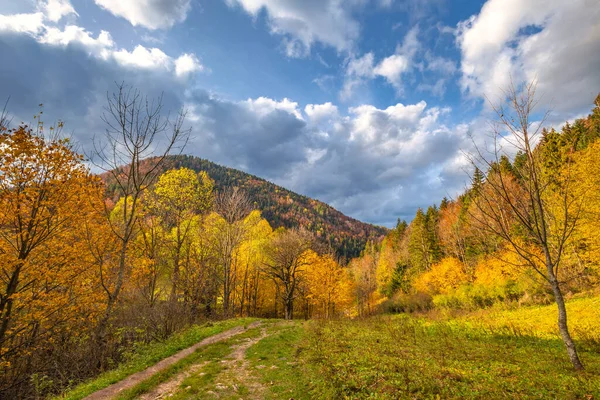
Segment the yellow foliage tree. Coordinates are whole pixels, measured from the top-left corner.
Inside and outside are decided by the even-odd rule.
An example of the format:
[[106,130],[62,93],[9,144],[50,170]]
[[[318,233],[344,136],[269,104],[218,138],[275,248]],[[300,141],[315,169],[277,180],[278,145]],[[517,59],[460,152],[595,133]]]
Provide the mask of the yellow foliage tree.
[[433,265],[430,270],[422,274],[415,279],[414,288],[419,291],[431,294],[445,294],[465,283],[469,281],[468,275],[464,271],[465,267],[461,261],[453,257],[446,257],[438,263]]
[[329,318],[337,314],[347,315],[353,300],[353,287],[347,271],[343,268],[329,255],[319,255],[310,249],[306,255],[307,262],[306,273],[306,285],[308,289],[308,299],[312,306],[314,311],[313,315]]

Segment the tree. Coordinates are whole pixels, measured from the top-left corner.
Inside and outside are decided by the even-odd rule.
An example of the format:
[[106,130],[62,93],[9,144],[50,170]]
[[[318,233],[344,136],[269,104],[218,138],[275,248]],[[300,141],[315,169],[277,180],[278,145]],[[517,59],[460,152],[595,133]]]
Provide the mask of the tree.
[[[187,141],[189,130],[182,129],[185,119],[185,111],[181,110],[173,121],[167,116],[163,115],[162,97],[151,101],[137,90],[121,84],[117,86],[117,92],[107,96],[107,106],[102,118],[107,127],[103,141],[94,140],[94,150],[91,158],[96,166],[105,171],[116,185],[118,193],[122,198],[123,204],[117,219],[110,207],[105,207],[104,214],[119,245],[113,286],[107,290],[103,316],[99,320],[96,332],[96,340],[98,344],[102,343],[108,323],[123,287],[126,271],[129,265],[128,258],[128,250],[137,233],[140,202],[143,194],[156,179],[165,163],[167,155],[177,149],[181,150]],[[154,153],[160,145],[162,149],[159,154],[144,165],[142,161]]]
[[178,288],[182,246],[189,236],[192,223],[192,216],[197,215],[202,215],[212,208],[213,199],[212,194],[214,183],[203,170],[199,175],[187,167],[176,170],[170,170],[161,175],[155,186],[151,200],[154,213],[161,216],[167,228],[172,230],[172,278],[171,301],[176,301]]
[[60,328],[65,330],[82,328],[77,322],[85,319],[82,309],[88,304],[80,299],[87,292],[86,283],[94,280],[89,271],[91,260],[82,239],[82,229],[88,216],[94,214],[90,204],[101,201],[100,183],[84,166],[82,157],[74,152],[69,141],[54,133],[45,138],[40,125],[37,132],[25,125],[11,131],[0,122],[0,369],[12,364],[12,371],[19,375],[21,363],[29,367],[29,358],[25,354],[32,354],[42,339],[48,339]]
[[[581,197],[574,195],[568,158],[562,174],[544,174],[539,152],[534,146],[538,139],[547,114],[535,125],[531,122],[537,103],[535,82],[531,82],[518,89],[512,84],[506,93],[506,104],[492,105],[497,117],[492,132],[494,143],[490,161],[478,147],[472,159],[474,165],[487,165],[490,171],[483,190],[474,202],[474,212],[470,212],[478,228],[488,235],[493,235],[509,243],[512,250],[517,254],[551,286],[558,309],[558,328],[570,359],[575,369],[580,370],[584,368],[568,329],[567,314],[559,272],[565,248],[578,222],[581,206]],[[504,153],[500,141],[506,141],[523,154],[524,159],[519,166],[514,165],[511,172],[502,168],[492,169],[493,164],[499,165]]]
[[244,218],[249,215],[253,207],[246,193],[235,187],[218,193],[216,199],[216,210],[220,216],[212,219],[212,239],[212,244],[222,269],[223,307],[224,314],[228,316],[230,312],[230,301],[232,292],[235,286],[235,280],[237,276],[237,262],[236,258],[239,247],[246,239],[249,226],[244,223]]
[[352,302],[352,283],[349,278],[346,269],[342,268],[333,258],[330,254],[321,256],[314,252],[309,250],[306,255],[308,265],[306,269],[306,283],[309,301],[317,308],[318,314],[327,319],[331,318],[337,313],[341,313],[347,311],[348,307]]
[[300,275],[308,264],[307,253],[313,241],[312,237],[306,230],[291,229],[282,231],[276,231],[273,238],[265,247],[265,252],[266,260],[263,264],[263,271],[277,284],[281,286],[282,290],[281,297],[284,307],[285,319],[293,319],[293,306]]
[[374,305],[376,300],[377,282],[377,275],[378,253],[370,241],[367,245],[360,258],[353,259],[350,263],[348,267],[353,278],[355,291],[358,315],[361,316],[370,315],[374,310]]
[[410,261],[413,267],[420,271],[428,270],[435,261],[437,257],[437,251],[435,237],[431,230],[432,226],[430,221],[435,214],[433,210],[429,209],[427,215],[419,208],[416,213],[415,217],[411,223],[409,231],[408,246]]

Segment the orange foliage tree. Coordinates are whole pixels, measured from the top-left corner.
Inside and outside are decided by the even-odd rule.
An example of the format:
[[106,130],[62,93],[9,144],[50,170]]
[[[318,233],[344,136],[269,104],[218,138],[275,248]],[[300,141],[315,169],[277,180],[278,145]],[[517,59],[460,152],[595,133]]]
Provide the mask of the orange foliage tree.
[[[67,139],[60,139],[55,135],[45,139],[42,130],[35,131],[27,126],[20,126],[14,130],[3,128],[0,134],[0,360],[0,366],[7,367],[12,361],[26,364],[24,355],[31,354],[40,346],[49,344],[56,338],[57,332],[69,332],[73,335],[84,334],[86,324],[93,318],[94,310],[86,309],[94,296],[95,278],[90,268],[94,261],[82,239],[89,215],[94,213],[92,204],[101,200],[99,180],[92,176],[82,162],[82,157],[73,151]],[[10,370],[18,375],[20,365]]]

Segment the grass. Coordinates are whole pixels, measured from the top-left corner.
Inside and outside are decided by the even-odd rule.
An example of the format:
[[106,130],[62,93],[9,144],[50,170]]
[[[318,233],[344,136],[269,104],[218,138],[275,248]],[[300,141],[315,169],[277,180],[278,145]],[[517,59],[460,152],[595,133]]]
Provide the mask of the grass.
[[70,400],[81,399],[92,393],[122,380],[130,375],[143,370],[172,355],[181,350],[191,346],[196,343],[208,337],[240,325],[246,325],[255,320],[251,318],[244,318],[242,319],[234,319],[194,326],[173,336],[162,342],[156,342],[141,346],[127,361],[119,365],[116,369],[108,371],[89,381],[81,384],[57,397],[54,399],[68,399]]
[[[550,339],[558,338],[557,317],[557,309],[556,304],[545,306],[537,306],[523,307],[512,310],[480,310],[456,319],[457,324],[465,323],[475,328],[492,329],[497,331],[501,330],[518,335],[526,335]],[[566,305],[569,318],[569,327],[573,337],[585,345],[600,350],[600,297],[591,297],[589,298],[579,298],[568,301]]]
[[[521,398],[526,399],[600,399],[600,354],[597,337],[600,324],[599,299],[574,299],[568,303],[570,319],[586,370],[576,373],[569,363],[564,346],[555,333],[556,310],[554,306],[526,307],[514,310],[484,310],[452,319],[436,319],[403,315],[373,317],[365,320],[266,322],[259,328],[251,329],[226,341],[207,346],[121,395],[120,399],[132,399],[196,365],[197,369],[185,377],[172,397],[176,399],[216,397],[223,399],[235,399],[252,394],[244,379],[259,380],[265,389],[264,398],[268,400],[285,399],[452,399],[456,398],[483,399]],[[228,369],[228,364],[222,362],[237,344],[246,338],[256,338],[264,328],[268,335],[247,349],[246,356],[249,378],[236,377],[237,369]]]
[[561,341],[534,337],[491,334],[463,326],[459,327],[443,322],[428,322],[405,316],[375,318],[363,321],[346,321],[323,323],[314,323],[306,340],[303,362],[316,367],[316,373],[312,375],[312,398],[377,398],[381,399],[410,398],[540,398],[585,399],[600,395],[600,353],[583,351],[582,357],[588,368],[585,372],[577,373],[570,366]]
[[309,382],[304,379],[307,366],[299,362],[299,358],[308,323],[302,322],[288,322],[272,326],[267,337],[249,348],[246,355],[250,365],[262,382],[269,389],[265,395],[265,400],[278,399],[310,399]]
[[294,323],[258,343],[248,351],[248,357],[252,365],[277,366],[258,370],[262,380],[271,388],[268,399],[393,399],[464,398],[481,399],[528,398],[592,399],[600,397],[600,352],[595,338],[600,332],[599,298],[573,299],[568,304],[571,326],[580,349],[580,355],[586,367],[585,372],[575,372],[569,363],[564,346],[555,333],[556,315],[555,306],[526,307],[514,310],[484,310],[455,319],[438,321],[404,315],[374,317],[367,320]]

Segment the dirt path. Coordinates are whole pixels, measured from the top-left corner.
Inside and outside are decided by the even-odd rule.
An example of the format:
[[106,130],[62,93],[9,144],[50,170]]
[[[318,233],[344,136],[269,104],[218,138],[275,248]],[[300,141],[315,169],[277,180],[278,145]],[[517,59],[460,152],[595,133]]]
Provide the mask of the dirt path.
[[[203,393],[211,398],[220,398],[224,397],[229,398],[239,396],[244,399],[263,399],[266,388],[255,378],[250,370],[248,361],[245,358],[246,353],[249,348],[267,336],[265,328],[263,328],[260,336],[253,338],[249,338],[245,339],[238,344],[232,347],[232,351],[227,357],[220,361],[223,370],[215,377],[214,382],[207,387],[208,390]],[[187,378],[196,374],[203,374],[202,369],[209,362],[204,362],[192,366],[187,370],[182,372],[168,381],[163,383],[150,392],[139,397],[139,400],[156,400],[168,398],[180,390],[182,382]]]
[[200,371],[208,362],[202,362],[194,365],[187,370],[179,374],[173,378],[167,381],[162,383],[151,391],[140,396],[139,396],[138,400],[157,400],[162,399],[167,397],[178,390],[180,385],[184,380],[186,378]]
[[247,350],[252,346],[267,336],[266,330],[263,328],[260,336],[250,339],[246,339],[241,343],[233,348],[233,350],[227,358],[223,361],[225,369],[215,378],[215,388],[213,392],[216,398],[225,397],[230,397],[233,393],[238,394],[242,394],[245,400],[259,400],[263,399],[267,389],[259,381],[251,371],[249,366],[249,362],[245,357]]
[[96,392],[86,397],[85,400],[98,400],[111,399],[118,395],[122,391],[129,389],[146,379],[186,357],[190,355],[199,348],[225,340],[243,332],[247,329],[258,327],[260,324],[260,320],[252,323],[245,328],[242,326],[236,327],[231,329],[209,337],[192,346],[181,351],[171,356],[144,370],[131,375],[123,380]]

